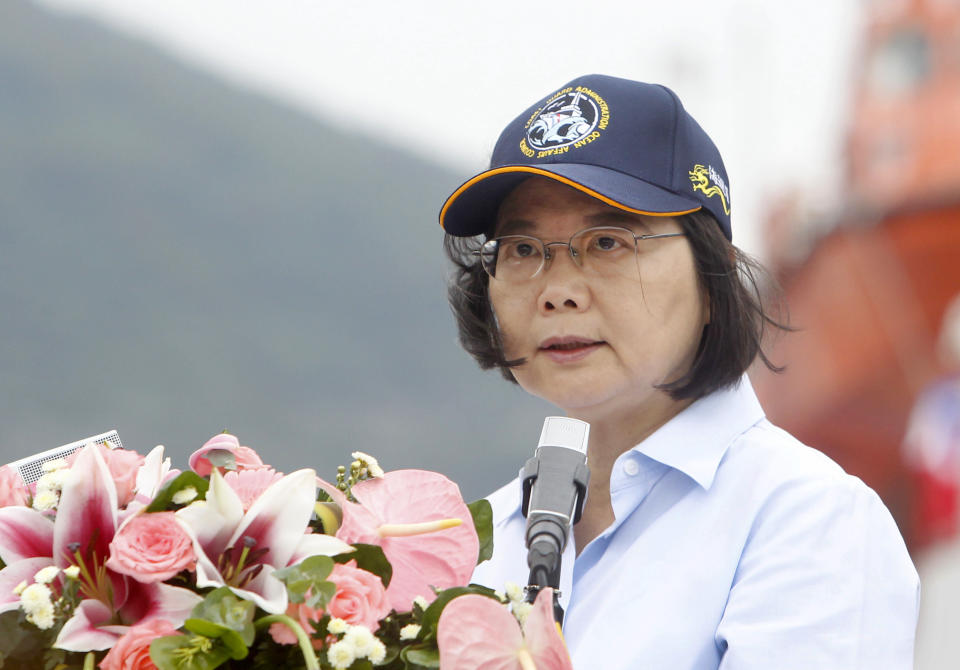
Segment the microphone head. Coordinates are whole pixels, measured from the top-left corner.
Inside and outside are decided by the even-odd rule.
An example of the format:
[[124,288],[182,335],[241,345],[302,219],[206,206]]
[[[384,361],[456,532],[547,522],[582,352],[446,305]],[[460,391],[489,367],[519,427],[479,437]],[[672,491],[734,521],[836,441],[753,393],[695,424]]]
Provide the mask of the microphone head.
[[545,418],[539,442],[538,449],[545,446],[562,447],[575,450],[586,456],[589,436],[589,423],[568,417],[549,416]]

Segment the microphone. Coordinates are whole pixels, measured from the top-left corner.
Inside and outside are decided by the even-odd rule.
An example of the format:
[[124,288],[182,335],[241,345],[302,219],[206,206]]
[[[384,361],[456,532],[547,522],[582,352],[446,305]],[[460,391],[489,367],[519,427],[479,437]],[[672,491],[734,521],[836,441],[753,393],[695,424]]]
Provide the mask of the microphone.
[[571,526],[580,520],[587,493],[589,474],[586,458],[590,424],[576,419],[552,416],[545,418],[538,446],[533,457],[527,461],[521,473],[523,495],[522,512],[527,519],[526,530],[527,560],[530,571],[527,590],[527,600],[532,603],[541,587],[554,588],[554,612],[557,622],[561,624],[563,613],[558,601],[561,559]]

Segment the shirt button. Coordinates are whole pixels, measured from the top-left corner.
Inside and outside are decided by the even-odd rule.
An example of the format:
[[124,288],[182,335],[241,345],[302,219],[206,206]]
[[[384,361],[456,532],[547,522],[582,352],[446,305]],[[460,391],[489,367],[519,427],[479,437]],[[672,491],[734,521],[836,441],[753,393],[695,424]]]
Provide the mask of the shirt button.
[[623,468],[624,472],[629,476],[634,476],[639,473],[640,467],[638,463],[634,460],[628,460],[624,463]]

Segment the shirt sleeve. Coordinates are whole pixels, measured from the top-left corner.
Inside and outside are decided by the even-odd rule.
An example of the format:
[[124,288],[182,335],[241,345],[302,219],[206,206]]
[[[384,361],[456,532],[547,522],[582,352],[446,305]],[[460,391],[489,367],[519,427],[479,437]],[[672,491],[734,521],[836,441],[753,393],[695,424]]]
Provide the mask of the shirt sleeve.
[[912,670],[914,638],[919,604],[919,579],[893,518],[875,493],[853,476],[817,481],[785,482],[772,491],[756,516],[740,560],[717,633],[717,643],[722,653],[721,670],[789,669]]

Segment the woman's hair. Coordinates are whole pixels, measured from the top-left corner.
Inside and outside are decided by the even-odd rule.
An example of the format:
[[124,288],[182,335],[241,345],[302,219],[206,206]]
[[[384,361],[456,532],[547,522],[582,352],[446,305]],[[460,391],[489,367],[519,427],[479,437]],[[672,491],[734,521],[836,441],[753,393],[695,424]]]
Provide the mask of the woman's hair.
[[[700,284],[709,300],[710,323],[704,327],[698,349],[690,369],[679,379],[656,387],[669,393],[675,400],[700,398],[718,389],[735,385],[757,356],[771,371],[780,372],[782,368],[775,366],[762,351],[761,346],[765,328],[769,326],[782,330],[792,330],[766,312],[758,281],[767,274],[760,264],[731,244],[725,237],[713,216],[701,210],[678,218],[691,247]],[[523,363],[524,359],[506,360],[497,323],[489,298],[488,289],[489,277],[472,251],[478,248],[477,238],[463,238],[446,235],[443,248],[455,267],[448,288],[448,299],[457,322],[460,343],[483,369],[499,368],[506,379],[516,382],[509,369]]]

